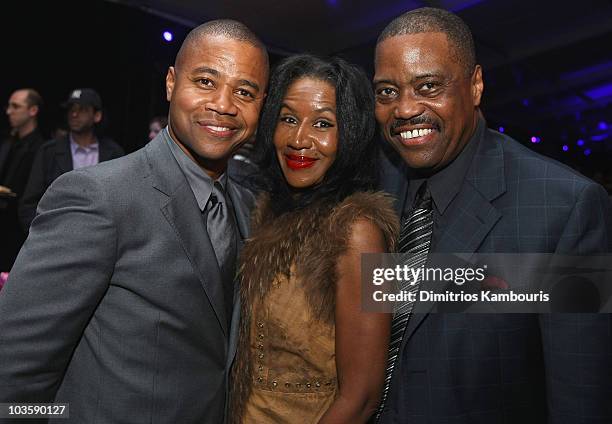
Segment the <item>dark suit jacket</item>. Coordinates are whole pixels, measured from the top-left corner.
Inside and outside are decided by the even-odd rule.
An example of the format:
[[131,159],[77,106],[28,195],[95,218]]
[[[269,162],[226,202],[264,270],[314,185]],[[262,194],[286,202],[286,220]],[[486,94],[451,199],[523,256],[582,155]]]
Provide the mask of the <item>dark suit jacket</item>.
[[[610,315],[574,314],[496,314],[452,314],[430,313],[433,304],[417,303],[402,340],[400,360],[395,369],[382,423],[427,423],[464,424],[483,423],[612,423],[612,320]],[[559,163],[536,154],[508,137],[487,129],[461,189],[444,214],[443,231],[432,253],[558,253],[576,255],[610,252],[612,239],[610,206],[605,189]],[[406,195],[407,180],[399,169],[388,165],[384,181],[386,189],[398,196],[397,209],[402,212]]]
[[23,194],[30,172],[35,155],[39,147],[44,143],[44,139],[37,129],[22,139],[17,141],[12,146],[13,141],[8,141],[0,146],[0,184],[9,187],[18,197],[0,197],[0,233],[2,237],[2,243],[0,243],[0,270],[5,271],[10,270],[19,250],[24,242],[26,235],[18,222],[18,203]]
[[1,177],[0,184],[8,187],[19,196],[23,194],[30,172],[35,155],[37,151],[44,142],[44,138],[37,129],[16,142],[17,144],[13,150],[13,154],[10,158],[7,152],[11,151],[8,142],[2,147],[7,151],[0,160],[0,175]]
[[[43,144],[36,155],[24,193],[20,201],[19,208],[19,216],[22,227],[27,231],[32,221],[36,215],[36,209],[39,202],[45,192],[52,182],[61,175],[69,171],[73,170],[72,157],[70,147],[70,141],[68,136],[58,140],[51,140]],[[123,149],[113,141],[107,138],[101,138],[99,141],[99,162],[105,161],[117,158],[124,155]]]
[[[28,238],[0,295],[0,402],[70,402],[70,423],[223,423],[227,373],[235,349],[235,334],[228,328],[220,273],[201,213],[190,187],[161,134],[141,150],[122,158],[68,173],[57,179],[42,198]],[[228,187],[241,236],[246,237],[248,229],[248,213],[254,199],[253,194],[232,182]]]

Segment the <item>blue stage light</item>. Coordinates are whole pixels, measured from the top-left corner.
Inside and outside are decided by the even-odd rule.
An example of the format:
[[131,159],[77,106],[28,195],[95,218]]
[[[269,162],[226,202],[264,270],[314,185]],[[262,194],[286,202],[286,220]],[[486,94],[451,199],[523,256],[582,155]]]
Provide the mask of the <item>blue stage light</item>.
[[580,139],[578,140],[577,140],[576,144],[579,146],[583,146],[584,144],[584,140]]
[[566,152],[569,151],[569,146],[567,145],[563,145],[562,150]]
[[498,129],[500,133],[504,133],[505,130],[503,126],[500,126]]
[[163,39],[167,42],[171,42],[173,39],[173,34],[169,31],[164,31],[163,34]]
[[591,150],[589,149],[585,149],[584,151],[584,155],[587,156],[591,154]]

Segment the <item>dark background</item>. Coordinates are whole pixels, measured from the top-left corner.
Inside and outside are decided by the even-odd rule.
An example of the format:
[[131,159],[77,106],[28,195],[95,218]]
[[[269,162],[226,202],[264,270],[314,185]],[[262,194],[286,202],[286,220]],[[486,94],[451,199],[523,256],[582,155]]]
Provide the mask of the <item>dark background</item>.
[[[475,37],[479,59],[484,68],[485,94],[482,107],[491,127],[498,128],[535,150],[558,159],[601,182],[612,177],[612,1],[586,0],[581,2],[448,0],[444,1],[352,0],[216,1],[115,0],[8,1],[4,3],[0,19],[3,34],[0,97],[5,104],[12,90],[24,87],[37,88],[46,101],[41,125],[48,136],[56,126],[64,125],[64,113],[59,105],[75,87],[93,87],[102,95],[105,112],[104,131],[130,152],[146,144],[148,120],[153,116],[167,113],[164,83],[166,69],[172,62],[182,40],[191,27],[210,19],[228,17],[243,21],[257,33],[270,48],[273,63],[288,54],[305,51],[323,54],[338,54],[361,65],[371,74],[373,51],[377,35],[391,19],[404,11],[421,6],[437,6],[456,12],[470,25]],[[174,34],[174,40],[168,44],[161,36],[166,29]],[[6,136],[9,124],[5,118],[0,120],[0,132]]]
[[[2,27],[5,32],[3,44],[3,74],[0,97],[6,102],[12,91],[23,86],[38,89],[45,101],[42,126],[48,135],[55,125],[65,125],[64,111],[59,106],[74,88],[93,87],[100,93],[104,104],[106,131],[128,151],[133,151],[146,143],[148,119],[155,115],[168,113],[165,98],[164,81],[166,69],[172,62],[179,43],[165,43],[161,36],[164,27],[173,29],[177,38],[184,37],[188,29],[132,8],[103,1],[11,1],[11,10],[2,12]],[[6,117],[2,122],[3,133],[9,130]]]

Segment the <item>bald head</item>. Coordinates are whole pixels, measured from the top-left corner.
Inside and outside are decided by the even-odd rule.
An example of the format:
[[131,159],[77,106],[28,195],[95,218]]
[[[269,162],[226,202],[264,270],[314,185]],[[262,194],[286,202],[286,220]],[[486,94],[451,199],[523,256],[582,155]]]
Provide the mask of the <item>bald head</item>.
[[228,19],[221,19],[207,22],[202,24],[190,31],[183,42],[175,60],[175,68],[179,68],[186,54],[199,44],[205,41],[209,37],[223,37],[238,41],[247,43],[260,50],[265,60],[267,66],[268,62],[268,55],[266,47],[256,35],[245,25],[237,21]]
[[206,23],[192,30],[186,38],[176,58],[175,66],[169,67],[166,79],[166,98],[170,102],[168,128],[171,137],[211,178],[218,178],[225,170],[229,159],[240,146],[250,139],[256,130],[260,112],[266,93],[268,78],[268,57],[265,47],[253,33],[241,23],[229,20],[221,20]]
[[31,88],[24,88],[15,90],[14,94],[23,95],[29,107],[36,106],[40,109],[43,105],[43,101],[42,97],[35,89]]
[[463,66],[467,75],[471,75],[476,64],[476,59],[474,43],[471,31],[465,22],[458,16],[451,12],[441,9],[428,7],[424,7],[407,12],[391,21],[379,36],[377,42],[377,46],[384,41],[392,37],[410,34],[436,32],[445,34],[450,45],[452,57],[455,61]]

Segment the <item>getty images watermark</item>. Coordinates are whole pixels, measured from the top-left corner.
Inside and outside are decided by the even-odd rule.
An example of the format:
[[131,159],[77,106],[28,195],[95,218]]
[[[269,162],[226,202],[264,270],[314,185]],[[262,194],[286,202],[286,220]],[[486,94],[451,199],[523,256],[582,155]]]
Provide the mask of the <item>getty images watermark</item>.
[[406,303],[412,304],[414,312],[516,313],[581,312],[612,312],[612,256],[567,256],[548,254],[481,254],[477,255],[447,254],[430,255],[424,265],[414,266],[414,256],[403,254],[364,254],[362,258],[362,301],[364,310],[375,312],[393,312]]

